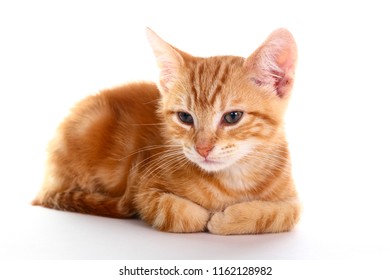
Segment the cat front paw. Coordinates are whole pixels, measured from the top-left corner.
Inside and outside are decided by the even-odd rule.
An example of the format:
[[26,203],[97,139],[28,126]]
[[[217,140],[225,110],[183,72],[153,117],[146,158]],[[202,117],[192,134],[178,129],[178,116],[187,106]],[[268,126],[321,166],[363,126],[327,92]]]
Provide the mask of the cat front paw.
[[210,215],[209,211],[197,204],[193,203],[193,202],[179,197],[172,194],[165,194],[160,197],[159,210],[154,220],[153,225],[156,228],[162,231],[181,233],[202,232],[206,230],[207,223],[210,219]]
[[223,234],[222,231],[223,226],[224,222],[224,213],[222,212],[216,212],[218,213],[214,213],[207,225],[207,228],[210,233],[217,234]]
[[237,228],[236,230],[237,224],[235,224],[234,219],[230,212],[226,209],[225,211],[221,212],[217,212],[213,214],[207,225],[207,228],[210,233],[221,235],[225,235],[236,234]]
[[221,235],[228,235],[243,234],[252,233],[251,226],[251,221],[247,214],[241,208],[236,205],[228,207],[222,212],[217,212],[212,216],[207,225],[207,228],[210,233]]
[[222,212],[218,212],[213,215],[207,225],[209,232],[222,235],[245,234],[271,233],[284,232],[292,229],[299,219],[300,207],[298,202],[294,200],[290,201],[281,201],[277,202],[261,201],[254,201],[235,204],[228,207]]

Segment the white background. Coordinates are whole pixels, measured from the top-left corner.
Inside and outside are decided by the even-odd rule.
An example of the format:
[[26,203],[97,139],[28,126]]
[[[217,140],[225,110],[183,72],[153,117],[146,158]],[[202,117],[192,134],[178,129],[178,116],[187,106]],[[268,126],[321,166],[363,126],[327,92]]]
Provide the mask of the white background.
[[[389,231],[389,161],[390,157],[389,110],[390,21],[386,2],[371,1],[166,1],[0,1],[0,166],[1,206],[0,258],[5,259],[296,259],[300,260],[351,259],[388,259],[390,252]],[[156,80],[158,73],[154,58],[144,34],[146,25],[151,27],[164,39],[183,50],[197,56],[231,54],[246,57],[258,47],[270,32],[279,27],[286,27],[294,34],[299,48],[299,59],[296,84],[286,120],[296,182],[304,207],[302,220],[292,233],[224,237],[208,234],[168,234],[155,231],[140,221],[111,219],[61,212],[30,206],[30,202],[39,189],[44,169],[45,148],[57,125],[75,102],[97,90],[136,80]]]

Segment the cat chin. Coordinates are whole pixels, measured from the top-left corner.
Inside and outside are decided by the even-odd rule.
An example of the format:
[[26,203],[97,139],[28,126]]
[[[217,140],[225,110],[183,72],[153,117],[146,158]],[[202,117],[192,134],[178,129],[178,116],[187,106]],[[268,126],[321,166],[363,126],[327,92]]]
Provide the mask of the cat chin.
[[238,161],[242,158],[237,154],[234,156],[220,158],[217,160],[213,159],[213,157],[205,159],[205,158],[191,154],[184,153],[188,160],[195,164],[198,167],[202,170],[208,173],[215,173],[228,170],[231,167]]
[[230,163],[224,162],[219,162],[207,160],[205,160],[201,161],[195,162],[196,165],[204,171],[208,172],[209,173],[214,173],[228,169],[231,165]]

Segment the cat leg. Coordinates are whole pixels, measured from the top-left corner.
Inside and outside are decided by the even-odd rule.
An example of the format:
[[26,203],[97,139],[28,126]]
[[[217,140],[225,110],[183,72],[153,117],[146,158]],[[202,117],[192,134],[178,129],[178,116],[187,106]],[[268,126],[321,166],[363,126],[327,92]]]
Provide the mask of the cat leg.
[[218,212],[213,215],[208,223],[207,228],[211,233],[224,235],[241,234],[273,233],[289,231],[299,221],[300,205],[297,200],[289,200],[287,201],[254,201],[235,204],[228,207],[222,212]]
[[138,212],[141,218],[148,223],[159,230],[163,231],[180,233],[199,232],[205,231],[210,215],[209,211],[197,204],[191,201],[173,194],[167,193],[157,189],[153,189],[149,191],[141,193],[137,195],[135,201]]

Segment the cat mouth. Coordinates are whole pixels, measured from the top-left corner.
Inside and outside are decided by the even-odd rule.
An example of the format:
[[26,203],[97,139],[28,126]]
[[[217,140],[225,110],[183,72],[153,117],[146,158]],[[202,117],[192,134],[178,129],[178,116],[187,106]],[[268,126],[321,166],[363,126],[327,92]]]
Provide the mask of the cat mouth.
[[222,161],[212,160],[214,159],[203,158],[202,160],[198,160],[197,164],[203,169],[210,172],[217,171],[221,170],[227,167],[227,163]]
[[222,162],[207,158],[203,158],[201,161],[201,163],[206,164],[222,164]]
[[205,163],[212,164],[218,163],[217,164],[221,162],[218,162],[218,161],[206,158],[201,162]]

